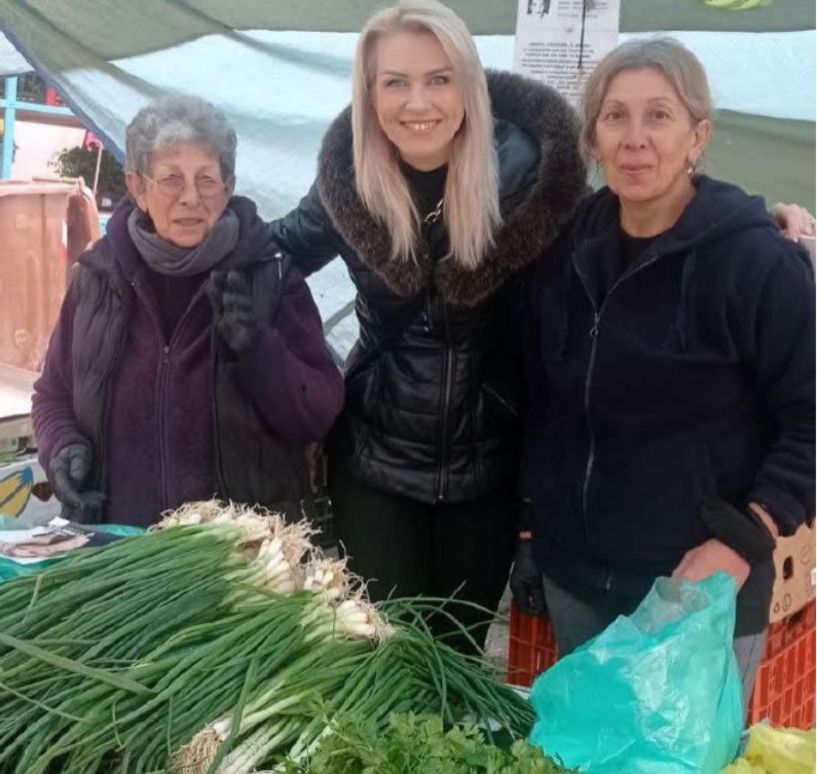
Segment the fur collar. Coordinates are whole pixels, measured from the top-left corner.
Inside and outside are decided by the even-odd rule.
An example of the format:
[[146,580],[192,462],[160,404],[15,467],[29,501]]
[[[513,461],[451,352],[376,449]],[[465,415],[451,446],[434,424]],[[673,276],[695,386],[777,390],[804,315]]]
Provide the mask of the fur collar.
[[417,262],[390,260],[390,237],[383,225],[374,220],[357,195],[354,183],[352,148],[351,108],[347,108],[335,119],[324,138],[319,158],[318,186],[322,202],[337,231],[365,265],[378,275],[393,292],[404,297],[414,296],[425,288],[433,275],[434,285],[447,303],[469,307],[476,305],[496,290],[504,280],[539,256],[553,241],[573,213],[586,188],[585,170],[577,148],[578,125],[575,113],[561,96],[551,88],[515,74],[487,71],[494,118],[505,120],[525,130],[541,146],[536,182],[521,196],[502,202],[503,223],[497,231],[495,244],[479,268],[473,271],[460,266],[449,257],[433,266],[428,258],[418,257]]

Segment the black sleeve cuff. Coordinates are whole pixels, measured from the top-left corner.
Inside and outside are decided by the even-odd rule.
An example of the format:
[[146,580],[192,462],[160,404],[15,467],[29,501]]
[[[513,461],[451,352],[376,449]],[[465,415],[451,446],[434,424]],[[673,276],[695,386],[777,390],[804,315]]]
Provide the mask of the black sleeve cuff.
[[776,543],[774,538],[757,514],[747,507],[742,510],[716,497],[711,497],[705,501],[701,509],[700,517],[704,524],[714,537],[730,547],[752,565],[765,561],[772,556]]

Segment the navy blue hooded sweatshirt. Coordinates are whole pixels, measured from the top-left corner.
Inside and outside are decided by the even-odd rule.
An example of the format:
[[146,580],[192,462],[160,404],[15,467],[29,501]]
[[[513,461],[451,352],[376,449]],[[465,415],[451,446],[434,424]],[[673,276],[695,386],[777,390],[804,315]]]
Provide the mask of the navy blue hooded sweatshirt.
[[[740,509],[755,501],[769,510],[783,534],[790,534],[814,512],[814,281],[807,255],[780,235],[759,197],[750,197],[737,187],[703,177],[696,179],[697,194],[676,224],[656,240],[609,285],[610,267],[621,266],[618,198],[606,187],[587,199],[564,238],[534,267],[529,312],[527,355],[530,406],[522,492],[532,500],[531,522],[537,558],[546,574],[571,591],[608,589],[641,596],[656,576],[670,574],[687,551],[712,537],[699,517],[703,499],[716,495]],[[757,564],[738,599],[737,635],[755,632],[766,626],[774,571],[770,561]]]

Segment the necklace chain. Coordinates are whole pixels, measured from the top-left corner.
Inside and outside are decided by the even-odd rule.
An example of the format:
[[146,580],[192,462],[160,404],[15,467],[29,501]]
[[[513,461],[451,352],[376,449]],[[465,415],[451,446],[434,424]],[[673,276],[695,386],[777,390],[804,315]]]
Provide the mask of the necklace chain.
[[444,198],[441,198],[435,208],[424,217],[424,223],[430,225],[438,220],[442,212],[444,202]]

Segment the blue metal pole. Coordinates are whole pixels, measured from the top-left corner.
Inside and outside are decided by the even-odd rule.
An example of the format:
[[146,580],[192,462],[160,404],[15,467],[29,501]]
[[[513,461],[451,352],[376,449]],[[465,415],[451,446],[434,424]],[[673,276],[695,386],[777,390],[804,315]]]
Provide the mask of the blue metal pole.
[[0,179],[7,179],[11,178],[14,146],[15,121],[17,98],[17,77],[8,77],[5,81],[5,99],[4,126],[2,148],[2,164],[0,168]]

